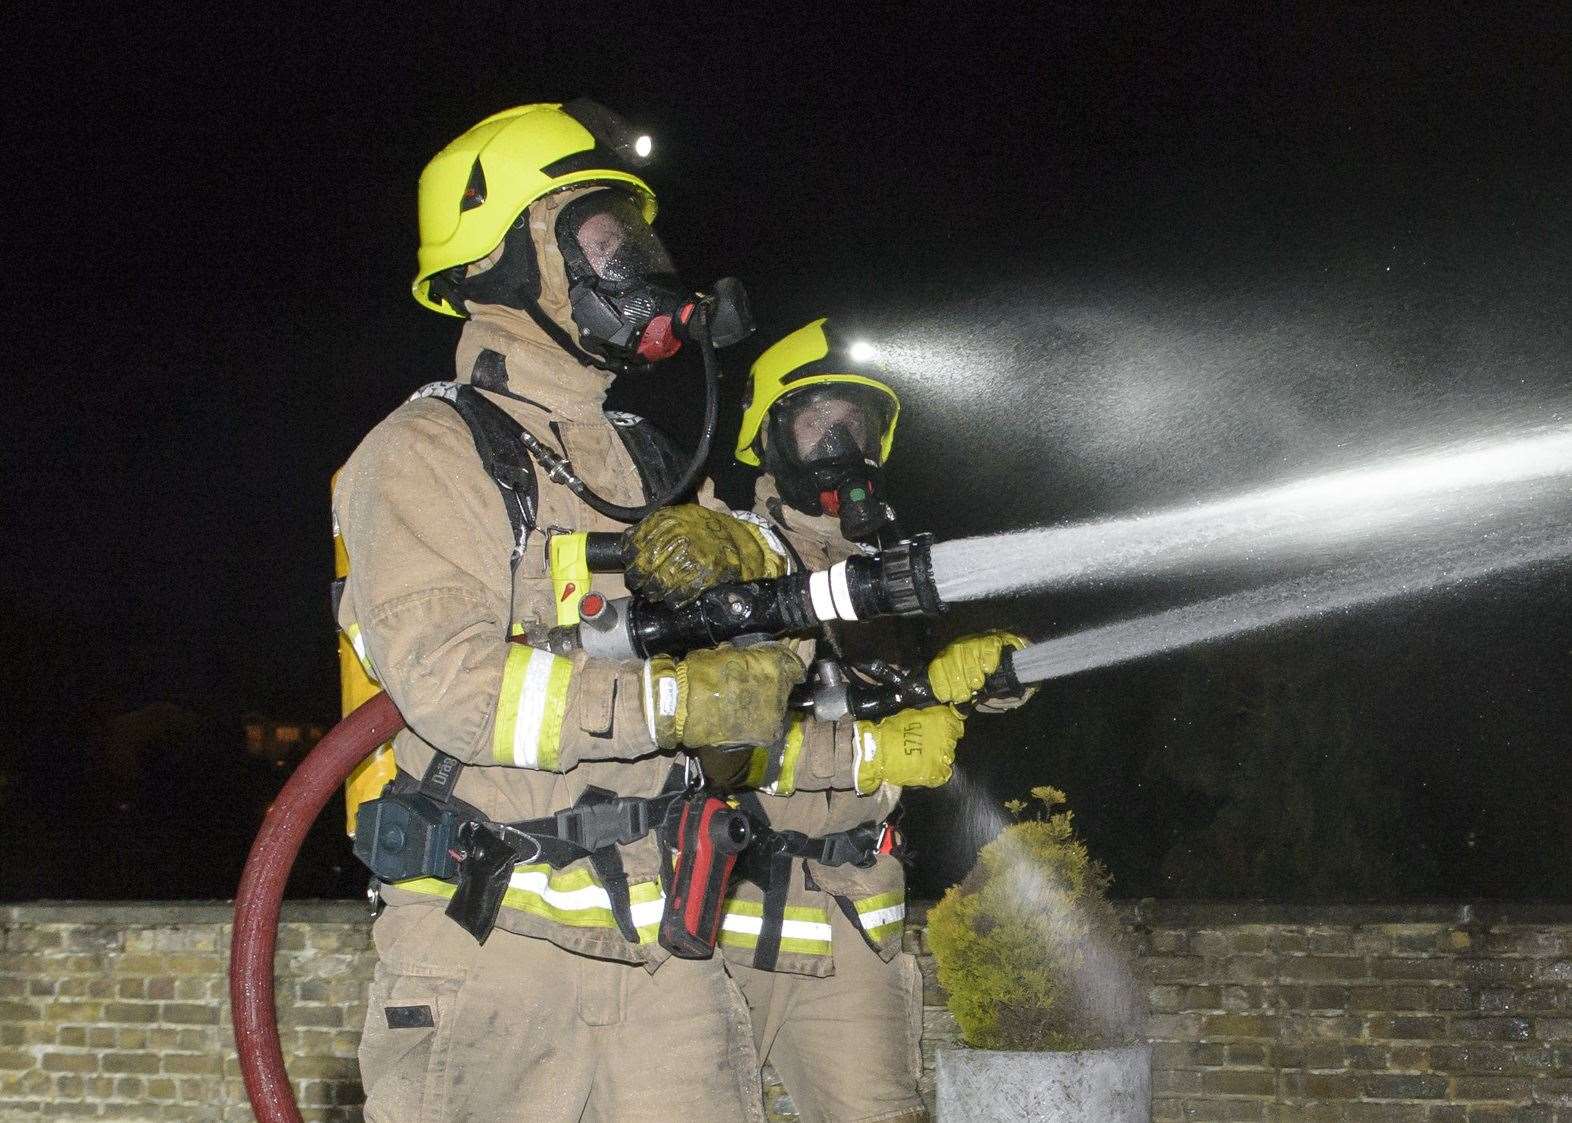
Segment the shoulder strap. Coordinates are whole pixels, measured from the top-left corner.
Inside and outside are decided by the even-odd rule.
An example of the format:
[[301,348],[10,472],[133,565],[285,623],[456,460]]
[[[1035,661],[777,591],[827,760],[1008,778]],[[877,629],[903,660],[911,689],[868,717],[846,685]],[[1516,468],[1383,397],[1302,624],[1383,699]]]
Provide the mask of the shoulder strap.
[[538,485],[532,461],[521,438],[522,426],[472,385],[442,381],[423,387],[415,396],[441,399],[452,406],[469,429],[482,465],[499,489],[515,541],[510,563],[515,568],[537,523]]
[[654,424],[637,415],[618,411],[606,411],[606,415],[622,440],[639,474],[647,501],[665,494],[680,478],[692,457],[683,455],[672,440]]

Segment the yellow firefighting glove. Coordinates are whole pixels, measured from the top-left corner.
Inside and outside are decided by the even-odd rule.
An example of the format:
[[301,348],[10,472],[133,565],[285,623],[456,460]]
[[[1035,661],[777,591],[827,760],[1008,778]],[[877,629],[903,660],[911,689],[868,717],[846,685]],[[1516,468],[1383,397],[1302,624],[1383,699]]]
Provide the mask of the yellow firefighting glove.
[[660,655],[645,662],[643,708],[653,738],[660,748],[769,744],[779,740],[791,688],[805,679],[805,667],[792,649],[785,644],[771,643],[742,648],[725,645],[712,649],[694,651],[681,661]]
[[[987,676],[997,669],[1005,649],[1024,649],[1028,641],[1017,635],[1002,631],[991,631],[959,638],[946,645],[929,664],[928,677],[938,701],[949,703],[966,702],[982,687]],[[1035,685],[1028,685],[1017,695],[978,701],[975,707],[977,712],[997,713],[1015,709],[1030,699],[1039,688]]]
[[908,709],[876,722],[855,722],[856,763],[854,767],[854,785],[859,794],[872,794],[883,782],[912,787],[938,787],[950,779],[956,744],[964,731],[964,721],[949,704],[919,709]]
[[674,604],[684,603],[715,584],[781,576],[786,570],[785,558],[771,547],[762,529],[750,522],[695,504],[685,504],[658,509],[627,533],[626,547],[631,559],[625,576],[629,587],[645,596]]

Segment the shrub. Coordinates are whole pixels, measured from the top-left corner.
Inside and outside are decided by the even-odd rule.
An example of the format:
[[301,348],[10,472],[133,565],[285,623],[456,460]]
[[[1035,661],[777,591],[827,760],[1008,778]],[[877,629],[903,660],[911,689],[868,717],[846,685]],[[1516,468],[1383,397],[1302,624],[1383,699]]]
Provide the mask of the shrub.
[[[1014,1050],[1068,1050],[1128,1043],[1137,1036],[1143,992],[1134,977],[1128,937],[1105,893],[1111,879],[1073,832],[1071,811],[1054,809],[1065,803],[1064,794],[1041,786],[1031,793],[1044,807],[1038,816],[1018,820],[982,849],[974,869],[929,913],[927,935],[949,1003],[967,1044],[979,1048]],[[1007,806],[1019,817],[1027,804],[1013,800]]]

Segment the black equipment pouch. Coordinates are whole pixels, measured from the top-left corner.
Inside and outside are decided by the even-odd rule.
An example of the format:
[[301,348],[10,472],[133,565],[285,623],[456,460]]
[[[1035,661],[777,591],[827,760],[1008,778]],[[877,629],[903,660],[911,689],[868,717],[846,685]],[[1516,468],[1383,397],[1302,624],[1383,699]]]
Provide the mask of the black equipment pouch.
[[664,841],[677,853],[657,938],[662,947],[678,958],[698,959],[711,957],[716,945],[731,877],[739,855],[752,841],[752,825],[745,812],[700,789],[672,806],[664,830]]
[[[665,825],[691,796],[682,789],[684,768],[675,765],[662,794],[654,797],[619,797],[601,788],[587,787],[573,806],[543,818],[502,823],[490,820],[476,808],[452,795],[464,764],[438,751],[420,781],[400,771],[377,798],[362,805],[365,827],[357,832],[353,851],[381,881],[393,882],[426,876],[452,882],[457,887],[444,912],[482,944],[495,926],[514,868],[521,863],[544,862],[555,870],[586,857],[607,893],[619,932],[632,944],[640,941],[633,921],[629,885],[618,848],[656,830],[664,846]],[[747,820],[741,822],[746,845]]]
[[472,935],[480,944],[484,944],[495,925],[512,872],[520,857],[514,846],[483,821],[471,820],[462,823],[458,830],[458,843],[464,858],[458,867],[456,890],[444,913]]

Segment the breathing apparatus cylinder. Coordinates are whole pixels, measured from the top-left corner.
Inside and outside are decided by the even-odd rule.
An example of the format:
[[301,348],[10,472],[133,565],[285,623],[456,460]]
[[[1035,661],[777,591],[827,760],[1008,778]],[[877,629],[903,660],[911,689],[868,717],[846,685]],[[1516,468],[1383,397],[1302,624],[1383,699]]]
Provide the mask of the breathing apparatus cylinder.
[[[358,810],[361,804],[376,797],[397,772],[391,741],[379,746],[354,769],[345,783],[346,832],[352,839],[355,835]],[[341,630],[338,634],[338,654],[341,694],[341,714],[347,716],[381,692],[381,687],[371,676],[358,633],[352,635]],[[335,616],[337,608],[336,600],[348,576],[349,560],[344,543],[335,525],[333,538],[334,562]]]

